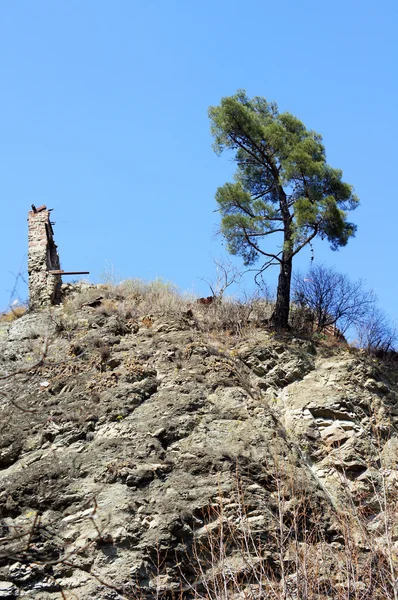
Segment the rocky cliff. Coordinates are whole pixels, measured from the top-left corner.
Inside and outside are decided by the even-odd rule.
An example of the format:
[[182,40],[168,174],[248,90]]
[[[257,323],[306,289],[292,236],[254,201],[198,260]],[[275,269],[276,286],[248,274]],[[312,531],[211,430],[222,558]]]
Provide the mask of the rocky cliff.
[[300,598],[397,598],[398,523],[396,514],[398,482],[397,450],[398,398],[398,366],[327,340],[310,340],[291,334],[279,337],[262,327],[260,319],[240,321],[245,307],[202,306],[175,298],[168,291],[163,301],[151,291],[87,287],[77,293],[71,286],[66,304],[48,311],[31,312],[10,323],[1,323],[0,402],[0,598],[115,600],[123,598],[212,598],[217,599]]

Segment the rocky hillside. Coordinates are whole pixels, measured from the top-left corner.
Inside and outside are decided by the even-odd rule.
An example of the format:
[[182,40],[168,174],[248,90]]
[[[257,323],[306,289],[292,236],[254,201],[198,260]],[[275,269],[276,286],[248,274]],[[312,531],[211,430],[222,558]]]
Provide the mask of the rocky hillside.
[[28,313],[13,322],[0,324],[0,518],[0,598],[107,600],[150,598],[273,599],[397,599],[398,547],[397,493],[398,367],[328,340],[309,340],[290,334],[280,338],[262,326],[258,308],[232,304],[204,306],[177,297],[173,291],[144,285],[133,289],[70,285],[64,305],[48,311]]

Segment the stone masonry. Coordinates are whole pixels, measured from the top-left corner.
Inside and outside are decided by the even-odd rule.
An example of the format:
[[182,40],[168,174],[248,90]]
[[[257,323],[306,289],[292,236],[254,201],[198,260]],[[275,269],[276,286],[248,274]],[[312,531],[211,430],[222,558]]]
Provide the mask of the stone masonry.
[[28,225],[29,229],[28,236],[29,243],[28,254],[29,296],[29,306],[34,309],[50,305],[60,303],[61,280],[61,276],[52,274],[48,271],[55,270],[60,270],[60,262],[56,245],[53,238],[53,229],[50,220],[50,211],[44,205],[36,209],[32,204],[32,209],[28,215]]

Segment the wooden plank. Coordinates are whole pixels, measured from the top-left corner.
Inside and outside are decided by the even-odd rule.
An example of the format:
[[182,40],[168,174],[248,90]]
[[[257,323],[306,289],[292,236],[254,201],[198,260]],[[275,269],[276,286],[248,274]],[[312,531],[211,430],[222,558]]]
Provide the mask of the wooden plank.
[[67,272],[63,270],[49,270],[48,272],[53,275],[77,275],[88,274],[91,272],[85,271],[71,271]]

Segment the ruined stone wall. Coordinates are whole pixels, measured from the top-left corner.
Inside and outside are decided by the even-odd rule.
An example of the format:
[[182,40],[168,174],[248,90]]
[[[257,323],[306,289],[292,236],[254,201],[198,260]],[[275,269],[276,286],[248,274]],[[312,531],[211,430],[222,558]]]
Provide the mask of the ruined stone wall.
[[28,238],[29,242],[28,253],[29,297],[29,304],[30,308],[39,308],[60,302],[61,276],[49,273],[50,270],[60,270],[60,263],[56,245],[53,238],[53,231],[50,219],[50,211],[44,206],[37,209],[33,207],[28,216],[28,225],[29,229]]

